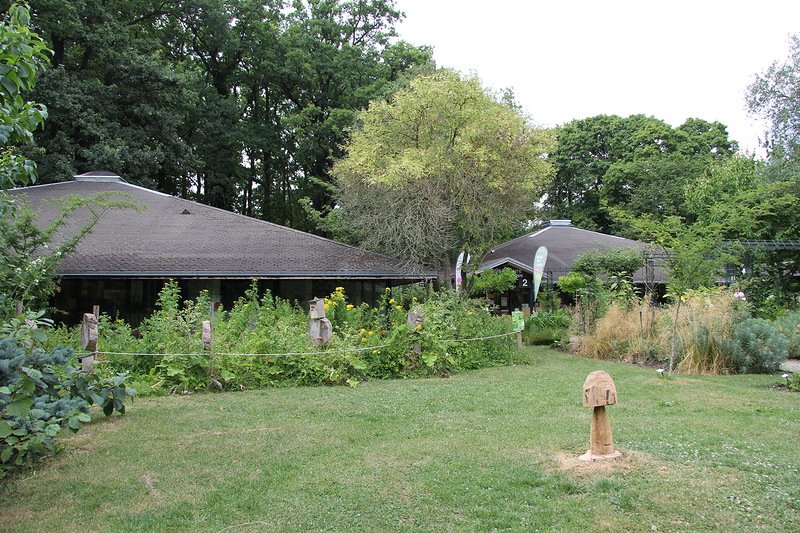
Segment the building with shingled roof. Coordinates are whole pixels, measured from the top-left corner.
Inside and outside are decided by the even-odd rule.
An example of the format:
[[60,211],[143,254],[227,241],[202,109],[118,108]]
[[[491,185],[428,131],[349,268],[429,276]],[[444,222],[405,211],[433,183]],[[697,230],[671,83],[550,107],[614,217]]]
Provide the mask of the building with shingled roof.
[[[436,278],[437,272],[425,267],[411,265],[401,260],[282,226],[162,193],[128,183],[114,173],[92,172],[74,177],[72,181],[24,187],[8,191],[15,201],[29,204],[43,225],[55,219],[61,211],[57,201],[74,195],[85,197],[101,193],[136,204],[140,209],[111,209],[103,212],[91,232],[82,239],[75,251],[64,258],[59,266],[60,288],[53,305],[67,313],[66,321],[77,321],[83,312],[90,312],[94,304],[113,317],[117,313],[134,323],[153,311],[157,296],[167,279],[179,281],[184,298],[192,298],[206,288],[213,300],[229,307],[256,278],[260,286],[284,298],[301,301],[323,296],[342,285],[352,301],[374,304],[385,288]],[[75,234],[88,219],[89,213],[76,212],[58,234],[56,240]]]
[[[570,273],[573,265],[580,255],[590,252],[608,252],[614,250],[647,250],[650,246],[643,242],[574,227],[570,220],[551,220],[542,228],[534,232],[495,246],[484,258],[478,270],[512,268],[519,274],[516,288],[503,295],[495,295],[495,303],[503,313],[526,305],[533,305],[533,266],[536,250],[543,245],[548,251],[542,283],[555,284],[561,277]],[[665,272],[652,262],[633,274],[633,280],[636,285],[662,284],[666,282]]]

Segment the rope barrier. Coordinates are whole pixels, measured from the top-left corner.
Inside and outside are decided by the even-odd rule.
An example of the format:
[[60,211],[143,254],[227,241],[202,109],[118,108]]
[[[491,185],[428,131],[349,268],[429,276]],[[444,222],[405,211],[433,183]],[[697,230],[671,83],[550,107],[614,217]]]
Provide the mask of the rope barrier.
[[514,331],[510,332],[491,336],[462,339],[454,339],[443,341],[444,342],[454,342],[452,343],[466,342],[480,340],[484,340],[502,337],[513,335],[520,332]]
[[[345,353],[354,353],[358,352],[379,350],[390,346],[388,343],[382,345],[372,346],[361,348],[355,348],[309,352],[262,353],[214,353],[218,356],[245,357],[283,357],[313,355]],[[191,357],[208,356],[210,352],[196,353],[172,353],[162,354],[127,352],[110,352],[99,351],[95,352],[74,352],[79,357],[83,357],[91,355],[117,355],[138,356],[175,357]],[[506,333],[483,337],[478,337],[462,339],[452,339],[441,341],[445,343],[456,343],[476,341],[493,339],[517,334],[519,332],[514,331]]]

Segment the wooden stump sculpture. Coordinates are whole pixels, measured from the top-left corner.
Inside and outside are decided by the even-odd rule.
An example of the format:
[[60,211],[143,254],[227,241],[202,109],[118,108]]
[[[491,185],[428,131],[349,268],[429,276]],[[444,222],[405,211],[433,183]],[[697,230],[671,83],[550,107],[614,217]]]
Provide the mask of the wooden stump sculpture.
[[604,371],[596,371],[589,374],[584,384],[583,399],[584,406],[593,408],[590,436],[590,449],[578,459],[585,461],[596,461],[617,458],[621,456],[620,452],[614,450],[613,437],[605,406],[615,404],[617,399],[616,389],[613,381],[609,374]]
[[96,314],[84,313],[82,323],[82,349],[92,353],[79,358],[84,372],[90,372],[93,368],[97,349],[98,333],[98,320]]
[[[411,331],[419,331],[423,329],[424,325],[424,319],[421,310],[415,309],[408,313],[407,318],[407,325]],[[419,341],[415,341],[413,347],[414,351],[418,356],[421,352],[421,344]]]
[[309,328],[309,336],[314,344],[318,346],[324,345],[330,340],[332,333],[332,323],[325,317],[324,300],[316,298],[309,302],[310,306],[309,313],[310,313]]

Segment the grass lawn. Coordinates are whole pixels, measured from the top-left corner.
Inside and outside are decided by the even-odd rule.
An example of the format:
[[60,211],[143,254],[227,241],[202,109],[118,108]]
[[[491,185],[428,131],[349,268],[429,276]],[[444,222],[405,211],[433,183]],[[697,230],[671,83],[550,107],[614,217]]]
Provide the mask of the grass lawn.
[[[0,485],[0,531],[408,531],[800,531],[800,395],[768,388],[781,379],[774,376],[682,377],[661,381],[654,370],[582,359],[544,349],[528,348],[532,364],[468,372],[445,379],[403,380],[364,383],[355,388],[295,388],[135,400],[125,416],[99,416],[77,434],[61,439],[65,453]],[[617,448],[625,454],[620,461],[592,464],[575,461],[587,448],[590,413],[581,403],[582,383],[589,371],[606,369],[615,378],[620,403],[608,408]]]

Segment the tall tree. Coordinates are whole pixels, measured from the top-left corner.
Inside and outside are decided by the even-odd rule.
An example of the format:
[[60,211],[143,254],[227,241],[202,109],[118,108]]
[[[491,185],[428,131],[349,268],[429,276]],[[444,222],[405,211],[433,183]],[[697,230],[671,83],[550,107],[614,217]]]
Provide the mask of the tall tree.
[[683,194],[686,186],[702,173],[711,162],[728,156],[736,150],[736,144],[728,139],[726,128],[721,123],[690,119],[676,129],[660,120],[642,115],[633,115],[626,118],[601,115],[571,122],[560,129],[557,146],[551,158],[556,168],[556,178],[547,192],[545,206],[551,218],[572,218],[578,226],[602,231],[625,232],[625,227],[619,226],[609,214],[609,209],[621,209],[634,214],[651,214],[657,218],[673,215],[691,218],[691,213],[687,210]]
[[68,179],[77,172],[101,169],[113,170],[133,181],[177,193],[176,176],[186,175],[198,166],[193,147],[187,144],[181,130],[197,99],[193,88],[196,78],[165,60],[155,30],[162,18],[169,15],[168,3],[142,0],[102,2],[98,0],[71,2],[63,0],[37,0],[31,2],[35,22],[54,50],[53,69],[44,73],[35,96],[49,105],[51,115],[43,133],[37,140],[43,150],[34,156],[40,163],[43,181],[58,181]]
[[54,70],[45,76],[39,94],[54,112],[41,140],[43,152],[35,155],[47,179],[67,179],[76,172],[101,168],[117,171],[132,181],[214,205],[305,229],[312,229],[299,200],[309,196],[317,207],[331,206],[330,167],[358,110],[365,108],[370,100],[384,93],[392,82],[416,65],[431,61],[428,50],[389,40],[401,15],[391,0],[336,1],[332,0],[183,0],[169,3],[162,0],[32,0],[37,22],[55,50]]
[[755,80],[749,87],[746,101],[750,112],[767,120],[769,125],[764,144],[774,158],[794,159],[800,147],[800,35],[795,34],[789,38],[789,54],[785,61],[774,61],[765,72],[756,76]]
[[365,246],[402,257],[411,262],[447,269],[457,250],[465,249],[479,259],[493,245],[511,236],[532,215],[535,203],[551,177],[551,167],[544,157],[552,146],[549,132],[531,128],[525,118],[486,92],[476,78],[463,79],[451,71],[440,71],[434,75],[420,77],[412,81],[409,88],[398,91],[389,101],[376,100],[359,116],[359,124],[347,146],[347,156],[339,161],[334,168],[341,211],[346,213],[349,226],[359,233]]
[[[800,34],[790,36],[788,57],[782,61],[775,61],[762,73],[756,76],[749,89],[746,100],[751,113],[769,121],[764,144],[768,152],[767,164],[759,170],[757,184],[742,191],[736,199],[736,205],[752,205],[758,208],[757,226],[744,238],[770,240],[800,240],[800,119]],[[743,282],[752,302],[761,305],[762,312],[767,316],[780,306],[797,307],[796,295],[800,289],[800,254],[795,250],[751,250],[750,257],[751,273]]]

